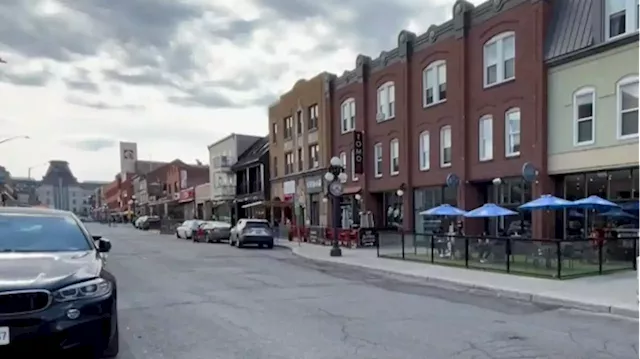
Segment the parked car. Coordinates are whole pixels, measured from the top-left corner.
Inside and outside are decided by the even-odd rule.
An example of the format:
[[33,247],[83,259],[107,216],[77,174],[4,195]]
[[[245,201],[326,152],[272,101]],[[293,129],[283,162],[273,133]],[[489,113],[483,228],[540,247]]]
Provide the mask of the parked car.
[[161,221],[160,217],[158,216],[146,216],[146,217],[140,224],[140,229],[144,230],[148,230],[154,225]]
[[0,284],[0,358],[39,357],[55,357],[55,353],[71,350],[86,349],[88,355],[81,357],[116,357],[119,351],[116,278],[108,269],[105,258],[111,247],[109,240],[100,236],[90,234],[78,217],[69,212],[50,209],[34,208],[0,207],[0,244],[4,256],[2,260],[2,280]]
[[198,228],[200,224],[205,221],[199,220],[186,220],[181,225],[176,228],[176,237],[182,239],[192,239]]
[[244,247],[246,245],[257,245],[260,247],[266,246],[267,248],[272,249],[274,245],[274,239],[273,232],[267,220],[261,219],[240,219],[237,223],[231,230],[229,244],[233,246],[234,245],[240,248]]
[[139,216],[134,222],[134,227],[140,229],[142,229],[141,224],[147,220],[149,216]]
[[231,226],[229,223],[218,221],[206,221],[201,224],[200,228],[204,230],[205,241],[209,243],[213,242],[218,243],[224,240],[230,240],[230,234]]

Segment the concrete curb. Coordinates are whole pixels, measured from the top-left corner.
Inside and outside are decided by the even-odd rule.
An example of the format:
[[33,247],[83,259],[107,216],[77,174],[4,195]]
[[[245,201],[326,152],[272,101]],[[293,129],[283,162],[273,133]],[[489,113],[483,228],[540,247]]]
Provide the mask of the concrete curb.
[[369,266],[352,263],[337,262],[314,257],[302,254],[298,252],[293,248],[287,245],[276,243],[276,246],[289,249],[295,255],[310,260],[326,263],[330,263],[360,268],[388,275],[400,276],[425,281],[430,285],[441,288],[467,292],[479,292],[488,293],[497,297],[544,305],[550,305],[596,313],[610,314],[638,320],[640,311],[613,305],[609,305],[588,303],[567,299],[545,295],[540,295],[509,290],[498,289],[487,286],[454,281],[452,280],[430,277],[426,277],[396,272]]

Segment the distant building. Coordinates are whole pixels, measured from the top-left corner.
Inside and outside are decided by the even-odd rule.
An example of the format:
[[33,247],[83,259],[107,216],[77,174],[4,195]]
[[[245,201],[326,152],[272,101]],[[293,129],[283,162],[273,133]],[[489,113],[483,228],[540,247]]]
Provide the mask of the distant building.
[[49,162],[49,167],[41,182],[39,181],[36,191],[37,199],[41,204],[52,208],[71,211],[79,215],[89,215],[91,206],[91,197],[95,192],[95,190],[107,182],[78,182],[70,170],[68,162],[64,161],[53,160]]

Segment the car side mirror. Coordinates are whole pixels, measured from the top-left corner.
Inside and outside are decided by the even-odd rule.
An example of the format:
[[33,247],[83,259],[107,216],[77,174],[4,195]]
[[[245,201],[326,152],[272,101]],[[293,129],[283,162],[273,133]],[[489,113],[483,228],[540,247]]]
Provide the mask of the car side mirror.
[[112,246],[111,242],[108,239],[104,238],[100,238],[97,241],[98,252],[104,253],[108,252],[111,250]]

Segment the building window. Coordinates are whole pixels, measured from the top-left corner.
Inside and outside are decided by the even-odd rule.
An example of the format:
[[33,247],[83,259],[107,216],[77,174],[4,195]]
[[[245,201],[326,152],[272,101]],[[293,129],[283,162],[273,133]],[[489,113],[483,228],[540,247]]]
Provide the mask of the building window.
[[292,138],[293,130],[293,119],[291,116],[284,118],[284,129],[285,127],[284,138],[285,140],[289,140]]
[[273,177],[278,177],[278,164],[277,157],[273,157]]
[[509,157],[520,156],[520,140],[521,116],[519,108],[512,108],[506,112],[505,117],[505,155]]
[[618,111],[617,130],[618,138],[621,139],[634,138],[638,136],[638,115],[639,109],[638,102],[639,82],[637,76],[623,78],[617,85],[617,105]]
[[574,130],[574,145],[586,145],[594,143],[595,123],[595,110],[594,112],[596,94],[594,88],[585,88],[574,93],[573,100]]
[[296,129],[297,135],[301,135],[303,132],[303,112],[302,110],[298,110],[296,113]]
[[355,151],[353,150],[351,150],[351,160],[350,158],[351,164],[350,168],[351,170],[351,176],[353,181],[357,181],[358,179],[357,175],[355,172]]
[[285,175],[287,175],[293,173],[294,167],[294,162],[293,153],[290,152],[285,154]]
[[489,114],[481,118],[479,122],[479,160],[484,161],[493,160],[493,144],[492,137],[493,133],[492,118]]
[[355,126],[356,106],[355,99],[349,98],[342,103],[341,108],[341,133],[345,133],[350,132],[355,130]]
[[272,142],[275,143],[277,142],[277,123],[272,123],[272,134],[271,132],[272,138]]
[[383,148],[381,143],[376,143],[374,146],[374,176],[377,178],[382,177]]
[[309,146],[309,168],[311,169],[319,167],[319,147],[318,143],[313,145]]
[[318,106],[319,105],[315,104],[308,108],[308,129],[310,130],[314,130],[318,128]]
[[341,162],[343,166],[344,171],[348,174],[348,167],[347,156],[345,152],[341,152],[339,156]]
[[638,0],[605,0],[605,11],[606,15],[605,19],[605,30],[607,39],[611,39],[623,35],[632,33],[638,30],[639,18],[639,5]]
[[447,87],[446,80],[446,62],[442,60],[431,63],[423,72],[423,107],[442,102],[446,100],[446,91]]
[[515,78],[515,32],[505,32],[494,37],[485,43],[484,48],[484,86],[487,87],[510,80]]
[[425,131],[420,134],[419,141],[419,152],[420,170],[425,171],[430,169],[430,135],[428,131]]
[[440,133],[440,167],[450,167],[452,163],[452,139],[451,126],[448,125],[441,128]]
[[376,118],[378,122],[389,120],[395,117],[395,86],[393,82],[387,82],[378,88],[378,93],[377,97],[378,109],[377,117]]
[[395,175],[399,174],[399,143],[398,139],[392,139],[390,142],[390,173],[391,175]]
[[298,148],[297,152],[297,156],[298,172],[300,172],[304,170],[303,165],[303,150],[302,148]]

